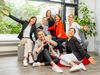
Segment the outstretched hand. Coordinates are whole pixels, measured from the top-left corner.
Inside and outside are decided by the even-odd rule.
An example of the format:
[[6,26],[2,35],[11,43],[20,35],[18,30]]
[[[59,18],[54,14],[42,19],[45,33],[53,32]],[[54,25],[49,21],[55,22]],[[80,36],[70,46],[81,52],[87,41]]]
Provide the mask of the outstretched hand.
[[86,31],[89,29],[88,26],[85,25],[83,29]]
[[96,64],[96,61],[91,57],[87,60],[89,60],[91,64]]
[[6,10],[1,10],[1,11],[4,15],[9,16],[9,12]]

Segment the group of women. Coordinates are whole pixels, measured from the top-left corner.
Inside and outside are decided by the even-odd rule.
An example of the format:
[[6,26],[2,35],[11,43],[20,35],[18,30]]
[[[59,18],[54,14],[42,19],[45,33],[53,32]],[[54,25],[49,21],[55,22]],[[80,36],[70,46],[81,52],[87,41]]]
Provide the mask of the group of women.
[[[21,41],[20,40],[20,45],[24,45],[25,47],[24,53],[23,64],[24,66],[28,66],[28,64],[32,64],[33,67],[46,65],[50,65],[52,66],[52,70],[59,73],[62,73],[63,71],[57,64],[60,60],[60,63],[65,64],[63,65],[69,66],[71,67],[70,72],[71,72],[82,69],[82,70],[86,70],[86,68],[82,62],[81,62],[84,58],[84,57],[88,59],[92,64],[95,64],[95,60],[84,50],[80,44],[81,42],[81,38],[80,38],[78,33],[78,29],[82,29],[86,30],[89,29],[85,26],[81,26],[74,22],[73,20],[73,16],[72,14],[68,16],[69,22],[69,27],[67,33],[68,31],[67,35],[65,31],[63,22],[61,20],[61,16],[58,14],[55,15],[55,17],[52,17],[51,10],[47,10],[46,15],[47,16],[43,17],[41,24],[37,29],[36,24],[37,19],[36,16],[32,16],[29,20],[30,21],[22,20],[21,20],[17,18],[12,15],[7,11],[3,11],[2,9],[2,13],[14,20],[22,25],[22,29],[18,37]],[[63,50],[63,47],[62,43],[65,42],[66,51],[66,55]],[[78,62],[78,64],[74,63],[77,62]]]

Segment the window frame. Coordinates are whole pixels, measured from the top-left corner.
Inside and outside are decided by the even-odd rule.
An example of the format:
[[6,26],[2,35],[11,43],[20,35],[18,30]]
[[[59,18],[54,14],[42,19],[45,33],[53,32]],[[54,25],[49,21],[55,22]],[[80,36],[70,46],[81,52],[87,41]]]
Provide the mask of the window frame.
[[[66,15],[65,17],[66,13],[66,7],[73,7],[75,9],[74,14],[76,16],[78,16],[78,6],[79,0],[74,0],[74,3],[66,3],[65,0],[61,0],[61,3],[60,1],[56,1],[46,0],[38,0],[39,1],[43,2],[47,2],[60,4],[63,5],[63,11],[62,15],[63,13],[62,18],[63,16],[62,21],[63,21],[65,30],[66,30],[66,21],[65,23],[66,19]],[[34,0],[32,0],[30,1],[33,1]],[[36,0],[35,0],[34,1],[38,1]]]

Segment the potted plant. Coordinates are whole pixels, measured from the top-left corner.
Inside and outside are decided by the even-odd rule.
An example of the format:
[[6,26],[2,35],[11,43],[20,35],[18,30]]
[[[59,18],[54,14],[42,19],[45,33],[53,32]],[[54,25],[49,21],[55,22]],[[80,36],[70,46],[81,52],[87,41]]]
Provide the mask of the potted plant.
[[85,3],[81,2],[79,5],[79,9],[80,17],[79,16],[75,16],[74,19],[75,21],[81,25],[85,25],[88,26],[88,30],[87,31],[81,30],[80,31],[85,33],[86,37],[88,35],[92,36],[91,37],[96,35],[97,34],[96,29],[96,25],[94,19],[91,15],[93,12],[94,11],[90,11]]

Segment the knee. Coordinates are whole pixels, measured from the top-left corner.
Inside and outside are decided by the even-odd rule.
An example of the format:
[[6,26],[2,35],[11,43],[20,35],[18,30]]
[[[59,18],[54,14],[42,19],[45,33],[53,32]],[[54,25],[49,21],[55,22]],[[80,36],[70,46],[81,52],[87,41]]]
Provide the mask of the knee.
[[29,39],[28,38],[27,43],[32,44],[33,43],[31,39]]

